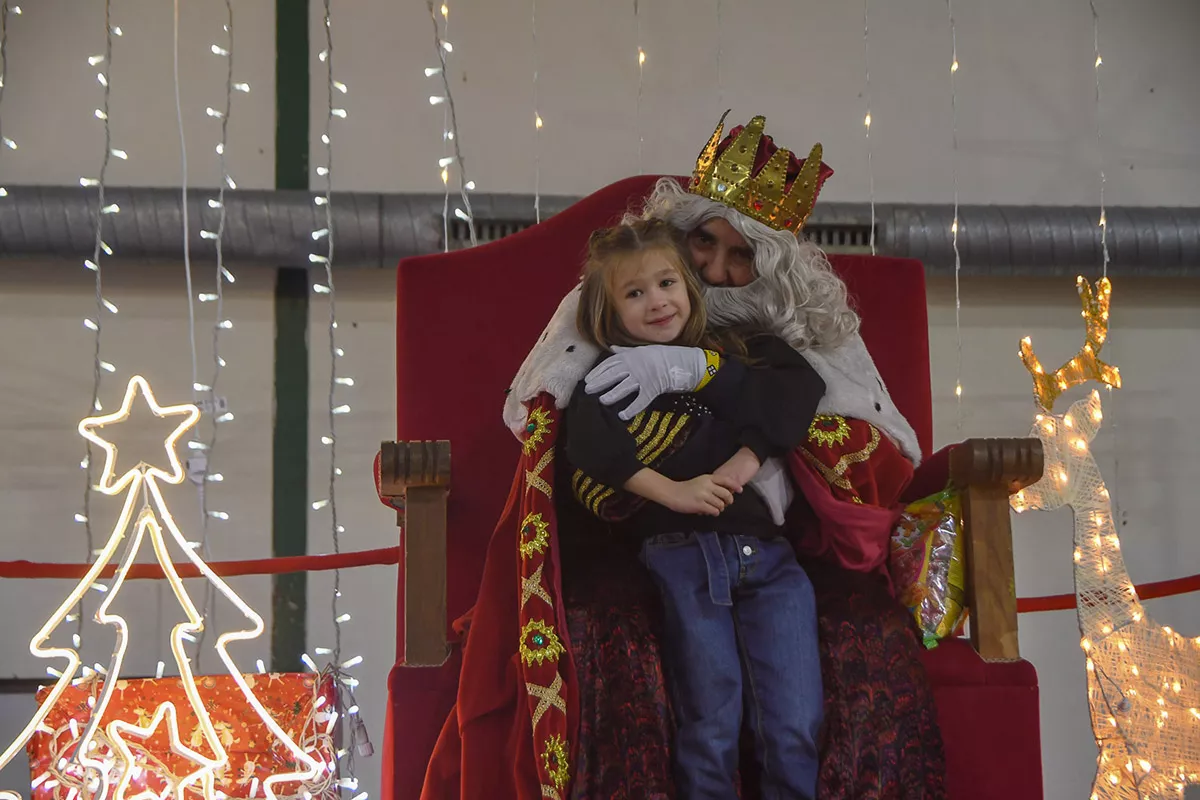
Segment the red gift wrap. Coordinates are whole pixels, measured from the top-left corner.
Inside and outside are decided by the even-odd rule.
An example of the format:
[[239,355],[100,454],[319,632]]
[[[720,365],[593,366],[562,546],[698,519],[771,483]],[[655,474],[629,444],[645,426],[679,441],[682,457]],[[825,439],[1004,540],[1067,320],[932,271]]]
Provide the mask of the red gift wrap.
[[[276,737],[252,707],[231,675],[195,677],[199,697],[229,761],[214,773],[215,795],[236,798],[266,797],[261,783],[273,775],[308,771],[284,742]],[[245,674],[243,679],[274,721],[305,752],[324,766],[313,782],[296,781],[272,784],[278,797],[337,797],[335,728],[336,688],[332,678],[308,674]],[[27,745],[33,788],[31,800],[77,800],[83,773],[73,756],[105,685],[98,678],[69,685]],[[96,732],[94,758],[115,758],[110,791],[116,787],[122,762],[105,735],[108,724],[117,720],[148,729],[160,705],[169,702],[174,704],[180,742],[205,758],[217,757],[207,740],[179,676],[156,679],[119,679]],[[196,771],[201,765],[171,750],[169,718],[163,717],[148,736],[122,734],[134,757],[133,778],[125,793],[131,797],[150,792],[162,798],[178,779]],[[203,797],[200,781],[187,786],[188,797]],[[52,687],[44,687],[36,697],[43,703]]]

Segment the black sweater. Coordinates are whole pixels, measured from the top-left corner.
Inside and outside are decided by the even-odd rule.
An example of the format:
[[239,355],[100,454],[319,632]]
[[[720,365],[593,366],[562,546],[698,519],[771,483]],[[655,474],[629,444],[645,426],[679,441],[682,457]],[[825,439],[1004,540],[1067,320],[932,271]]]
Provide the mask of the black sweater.
[[629,423],[619,419],[620,406],[603,406],[596,395],[587,394],[581,381],[571,398],[565,426],[566,460],[576,469],[572,484],[577,498],[592,512],[613,522],[625,522],[634,535],[711,530],[769,537],[778,531],[757,491],[747,487],[719,516],[685,515],[636,497],[620,488],[636,473],[647,466],[676,481],[712,473],[745,445],[761,460],[787,453],[803,442],[826,386],[807,361],[780,338],[763,335],[747,340],[748,364],[733,358],[722,358],[720,367],[706,386],[695,394],[663,394]]

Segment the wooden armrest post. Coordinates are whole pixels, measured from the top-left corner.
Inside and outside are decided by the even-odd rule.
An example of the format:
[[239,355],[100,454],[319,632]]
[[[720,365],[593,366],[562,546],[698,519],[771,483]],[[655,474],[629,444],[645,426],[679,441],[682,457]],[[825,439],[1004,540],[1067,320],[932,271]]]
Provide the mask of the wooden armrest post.
[[1040,479],[1043,469],[1043,451],[1038,439],[970,439],[955,448],[950,454],[950,477],[952,484],[961,491],[966,553],[967,600],[970,610],[970,637],[973,646],[982,658],[989,660],[1018,659],[1019,653],[1014,566],[1009,496]]
[[380,475],[380,493],[402,508],[398,513],[397,523],[401,528],[404,549],[405,633],[403,665],[418,667],[441,666],[449,656],[447,641],[447,500],[450,487],[450,441],[385,442],[381,444]]

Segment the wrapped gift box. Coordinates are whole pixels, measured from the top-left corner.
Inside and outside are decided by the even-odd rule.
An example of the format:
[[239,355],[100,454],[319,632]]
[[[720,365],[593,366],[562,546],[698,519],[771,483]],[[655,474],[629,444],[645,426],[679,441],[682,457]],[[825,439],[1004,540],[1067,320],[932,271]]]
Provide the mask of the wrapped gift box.
[[[266,797],[261,783],[271,775],[304,770],[288,747],[269,730],[230,675],[196,677],[199,698],[228,757],[228,763],[215,773],[215,795],[236,798]],[[309,674],[245,674],[246,683],[279,727],[304,751],[325,765],[336,765],[335,727],[331,713],[336,707],[336,688],[332,678]],[[32,800],[78,800],[81,773],[71,757],[103,689],[103,680],[91,679],[68,687],[27,745],[32,781]],[[96,736],[100,758],[115,754],[104,732],[111,721],[118,720],[147,728],[160,705],[168,701],[175,705],[180,742],[206,758],[215,758],[179,677],[118,680]],[[129,796],[148,791],[160,796],[170,787],[163,774],[181,777],[200,769],[200,765],[171,750],[168,722],[164,718],[149,736],[122,735],[137,760]],[[272,785],[278,797],[336,796],[336,767],[324,769],[312,783],[303,785],[298,781]],[[203,795],[198,784],[189,787],[188,795],[197,798]],[[47,686],[36,695],[40,704],[52,690]],[[119,765],[111,777],[115,787]]]

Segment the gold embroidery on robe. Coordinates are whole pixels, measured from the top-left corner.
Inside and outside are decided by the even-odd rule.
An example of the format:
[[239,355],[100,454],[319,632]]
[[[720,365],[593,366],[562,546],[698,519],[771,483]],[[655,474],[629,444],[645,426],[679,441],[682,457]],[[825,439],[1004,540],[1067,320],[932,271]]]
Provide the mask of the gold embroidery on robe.
[[826,465],[822,462],[806,448],[799,449],[802,455],[822,476],[829,484],[853,493],[854,489],[849,480],[845,477],[846,473],[853,464],[867,461],[880,443],[880,435],[878,430],[874,425],[869,425],[871,436],[870,441],[860,450],[842,455],[832,467]]

